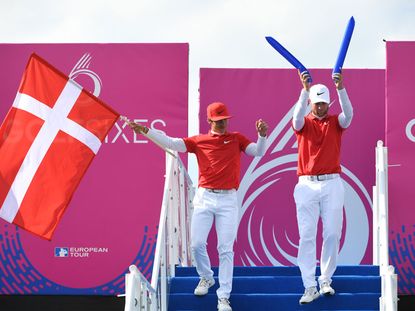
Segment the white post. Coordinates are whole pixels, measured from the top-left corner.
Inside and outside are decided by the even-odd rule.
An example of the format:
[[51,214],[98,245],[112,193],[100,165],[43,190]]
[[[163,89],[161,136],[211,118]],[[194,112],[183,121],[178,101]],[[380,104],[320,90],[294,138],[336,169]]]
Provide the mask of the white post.
[[380,243],[380,268],[383,275],[386,271],[389,265],[388,242],[388,233],[389,229],[388,224],[388,180],[387,169],[388,165],[387,160],[387,149],[383,145],[383,141],[378,141],[379,152],[378,157],[379,155],[378,176],[379,176],[378,181],[379,183],[377,184],[379,196],[378,200],[379,208],[379,227],[383,229],[380,232],[379,241]]
[[[160,267],[161,272],[160,275],[160,292],[161,298],[160,296],[161,304],[161,310],[163,311],[167,311],[167,265],[168,265],[166,253],[166,249],[169,245],[165,243],[164,242],[164,246],[161,250],[161,255],[162,261]],[[166,240],[166,231],[164,231],[163,234],[163,240]]]
[[381,296],[379,300],[379,306],[381,311],[397,311],[397,276],[394,272],[394,267],[389,264],[389,260],[388,235],[389,231],[388,222],[388,165],[387,148],[383,146],[383,142],[378,140],[376,151],[376,185],[374,188],[374,197],[373,226],[374,224],[373,240],[378,246],[373,255],[375,264],[376,261],[380,267],[380,274],[382,278]]
[[[193,213],[194,208],[193,204],[193,200],[195,195],[195,191],[196,191],[192,184],[188,184],[188,188],[187,205],[188,207],[186,211],[186,228],[188,228],[187,236],[187,240],[189,241],[187,245],[187,249],[189,256],[188,258],[189,262],[189,266],[191,266],[195,265],[193,256],[191,248],[191,221]],[[190,176],[189,179],[190,181]]]
[[140,311],[148,311],[149,304],[151,303],[151,299],[150,301],[148,297],[148,292],[144,282],[141,279],[139,283],[140,296],[140,300],[139,304],[140,308]]
[[187,207],[185,195],[185,181],[183,169],[185,168],[179,166],[179,206],[178,213],[179,211],[180,235],[180,243],[179,247],[182,266],[188,266],[189,264],[187,259],[188,257],[187,246],[190,241],[187,240],[187,231],[188,227],[186,225],[186,211]]
[[[372,194],[373,200],[372,224],[373,230],[373,238],[372,245],[373,261],[372,259],[373,264],[378,266],[380,265],[379,258],[379,219],[378,192],[378,188],[375,186],[373,186],[373,190]],[[377,148],[376,151],[377,153]],[[377,171],[376,174],[377,176]]]
[[180,231],[179,222],[179,193],[180,189],[179,180],[179,169],[177,160],[174,161],[173,170],[174,174],[172,176],[173,180],[171,187],[171,195],[169,207],[169,213],[170,217],[169,222],[169,236],[168,238],[170,246],[169,253],[168,268],[170,272],[169,275],[174,274],[175,265],[179,263],[179,229]]
[[150,303],[149,310],[153,311],[157,311],[160,310],[158,303],[157,296],[156,292],[151,292],[149,298],[150,296]]
[[126,274],[126,284],[125,307],[125,311],[137,311],[141,310],[141,306],[147,301],[143,301],[141,293],[141,287],[142,287],[140,278],[138,270],[136,266],[132,265],[129,268],[130,273]]

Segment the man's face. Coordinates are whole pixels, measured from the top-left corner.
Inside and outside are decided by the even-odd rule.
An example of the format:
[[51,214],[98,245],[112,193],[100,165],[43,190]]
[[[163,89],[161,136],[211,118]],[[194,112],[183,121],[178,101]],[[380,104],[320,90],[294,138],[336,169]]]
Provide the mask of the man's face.
[[328,104],[323,102],[319,102],[319,103],[312,104],[312,108],[311,109],[313,114],[321,118],[322,117],[326,116],[328,112],[329,106]]
[[227,128],[228,123],[228,119],[222,119],[224,120],[215,121],[209,120],[209,122],[211,125],[211,130],[218,133],[225,133]]

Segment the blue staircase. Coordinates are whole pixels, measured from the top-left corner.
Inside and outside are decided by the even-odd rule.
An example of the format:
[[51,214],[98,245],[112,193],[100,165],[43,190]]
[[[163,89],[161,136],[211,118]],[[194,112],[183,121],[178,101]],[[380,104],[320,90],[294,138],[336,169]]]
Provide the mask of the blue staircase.
[[[233,311],[268,311],[281,310],[285,311],[298,310],[379,310],[379,300],[381,289],[381,279],[379,275],[379,266],[374,266],[362,265],[358,266],[339,266],[334,276],[332,285],[337,295],[328,297],[322,296],[308,305],[299,305],[298,301],[304,291],[298,267],[234,267],[233,289],[230,300]],[[168,311],[215,311],[217,303],[216,289],[218,288],[218,281],[215,277],[216,285],[210,289],[208,296],[200,297],[193,295],[193,291],[199,280],[195,268],[177,267],[176,276],[171,280]],[[217,276],[217,268],[214,268],[215,276]],[[321,274],[318,267],[317,275]]]

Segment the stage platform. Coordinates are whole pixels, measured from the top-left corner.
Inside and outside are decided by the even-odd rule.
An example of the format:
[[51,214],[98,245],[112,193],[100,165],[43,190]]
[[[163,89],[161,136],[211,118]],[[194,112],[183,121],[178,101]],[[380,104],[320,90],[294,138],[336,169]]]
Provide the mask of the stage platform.
[[[24,311],[28,310],[35,311],[39,310],[44,311],[75,311],[123,311],[125,300],[122,298],[111,296],[52,296],[30,295],[0,295],[0,311]],[[398,311],[413,311],[415,304],[415,295],[409,296],[399,296],[400,300],[398,306]]]

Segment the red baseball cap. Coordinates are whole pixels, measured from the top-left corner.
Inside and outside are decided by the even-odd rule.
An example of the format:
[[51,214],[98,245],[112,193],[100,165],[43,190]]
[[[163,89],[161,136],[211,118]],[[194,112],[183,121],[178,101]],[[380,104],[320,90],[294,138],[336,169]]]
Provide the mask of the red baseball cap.
[[220,102],[214,102],[207,106],[207,116],[209,120],[216,121],[227,119],[233,117],[229,115],[226,105]]

